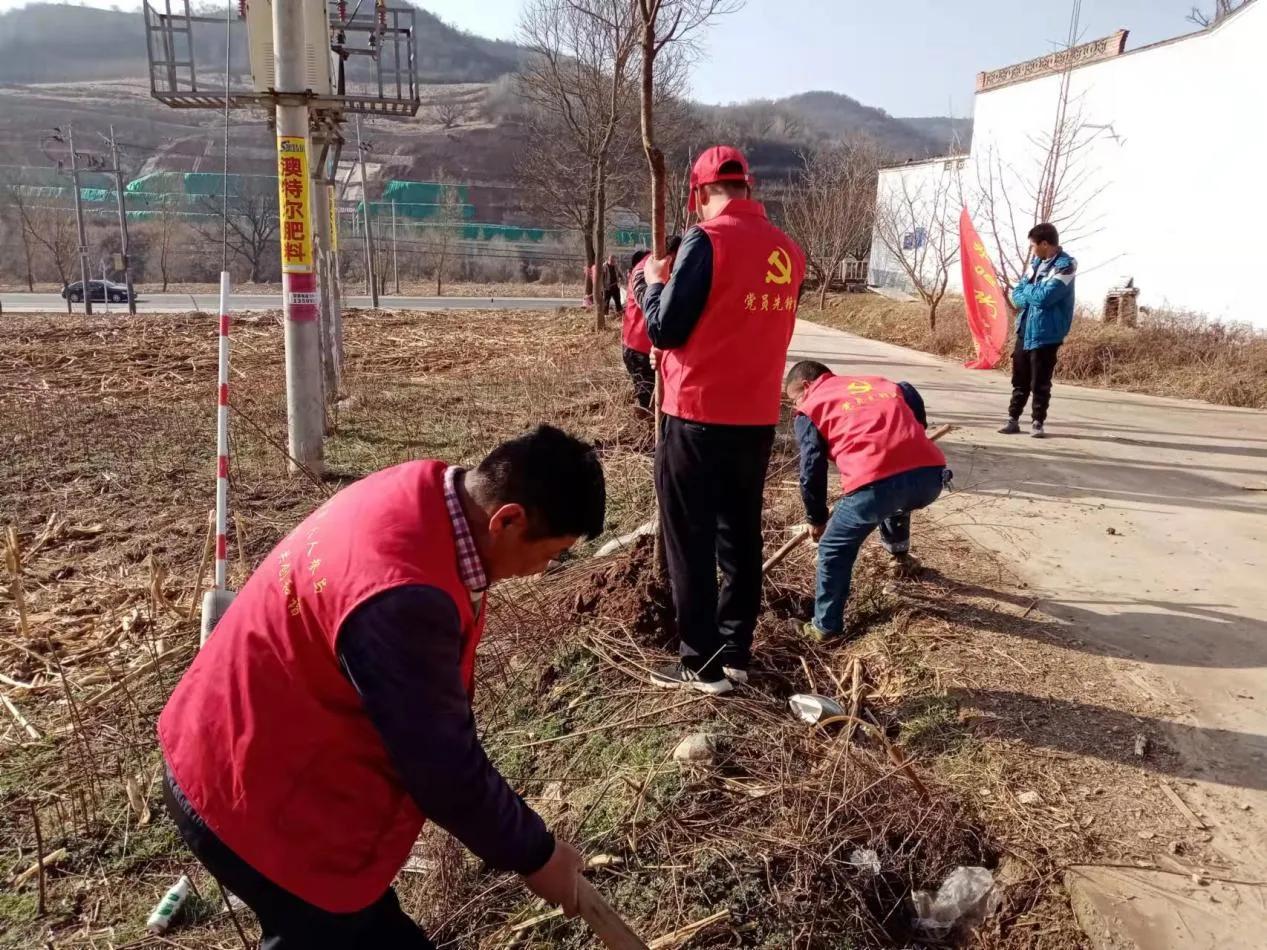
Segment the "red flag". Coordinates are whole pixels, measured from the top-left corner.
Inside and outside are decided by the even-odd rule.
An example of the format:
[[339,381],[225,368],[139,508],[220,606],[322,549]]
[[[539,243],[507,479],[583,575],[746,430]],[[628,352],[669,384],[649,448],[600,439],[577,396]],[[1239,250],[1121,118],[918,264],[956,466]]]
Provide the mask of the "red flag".
[[960,253],[964,299],[968,324],[976,345],[977,357],[964,363],[966,368],[991,369],[999,363],[1009,333],[1010,311],[996,273],[965,207],[961,213],[959,225],[961,246]]

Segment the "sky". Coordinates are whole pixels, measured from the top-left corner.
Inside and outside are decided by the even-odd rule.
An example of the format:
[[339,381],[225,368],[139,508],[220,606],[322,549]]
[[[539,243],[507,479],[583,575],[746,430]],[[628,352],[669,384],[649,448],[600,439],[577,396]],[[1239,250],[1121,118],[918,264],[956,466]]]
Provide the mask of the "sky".
[[[839,92],[897,115],[971,115],[975,73],[1043,55],[1062,43],[1068,28],[1070,0],[768,0],[748,0],[741,11],[718,21],[707,33],[705,58],[693,69],[693,98],[713,104],[784,96],[819,88]],[[1081,21],[1083,40],[1105,36],[1120,28],[1130,29],[1129,49],[1196,29],[1185,18],[1197,0],[1084,0]],[[421,5],[454,26],[491,38],[514,39],[521,0],[419,0]],[[0,12],[23,5],[26,0],[0,0]],[[117,0],[120,9],[139,9],[139,0]],[[111,7],[114,0],[87,0],[87,5]]]

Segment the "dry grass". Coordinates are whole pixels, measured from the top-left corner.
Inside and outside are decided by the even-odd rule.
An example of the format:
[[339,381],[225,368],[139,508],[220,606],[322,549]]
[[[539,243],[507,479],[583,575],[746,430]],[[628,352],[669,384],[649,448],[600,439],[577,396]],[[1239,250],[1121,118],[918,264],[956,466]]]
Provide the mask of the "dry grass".
[[[1141,315],[1138,328],[1107,324],[1079,315],[1060,353],[1055,376],[1060,381],[1180,398],[1201,399],[1215,404],[1267,409],[1267,334],[1244,325],[1219,323],[1192,313],[1157,311]],[[826,312],[807,311],[806,318],[860,335],[956,359],[967,359],[975,353],[959,298],[948,299],[939,309],[937,331],[929,332],[925,309],[918,303],[893,301],[877,295],[851,294],[831,298]],[[1006,357],[999,370],[1008,371],[1009,361]]]
[[[1080,944],[1055,878],[1062,863],[1134,856],[1088,819],[1078,788],[1110,788],[1091,803],[1119,818],[1125,801],[1146,801],[1129,769],[1067,754],[1053,791],[1049,758],[1031,753],[1030,734],[998,733],[1012,711],[1033,724],[1039,695],[1109,686],[1053,649],[1035,620],[1011,618],[1030,637],[1013,640],[1005,622],[984,622],[1012,608],[987,604],[951,533],[926,542],[938,571],[921,581],[892,581],[875,546],[863,551],[850,612],[864,636],[844,647],[805,645],[792,628],[812,589],[812,551],[803,546],[767,577],[753,687],[723,701],[651,691],[638,673],[663,655],[637,627],[636,604],[593,596],[597,575],[616,569],[635,582],[647,560],[636,552],[598,565],[577,559],[551,575],[498,588],[481,656],[476,709],[494,760],[555,827],[598,857],[593,881],[648,939],[725,912],[695,934],[664,947],[903,947],[912,939],[909,891],[936,885],[956,863],[985,863],[1006,880],[1004,909],[986,928],[952,942],[992,948],[1066,948]],[[0,897],[0,946],[152,947],[140,930],[149,907],[191,862],[161,812],[152,723],[196,645],[197,623],[189,615],[213,478],[214,319],[188,316],[141,316],[123,326],[98,318],[16,318],[0,328],[0,511],[19,531],[30,636],[21,637],[10,600],[0,601],[0,687],[38,733],[38,740],[0,711],[0,880],[32,864],[38,816],[44,854],[65,847],[68,856],[47,873],[46,914],[38,914],[35,881]],[[324,486],[287,478],[274,441],[284,434],[279,323],[274,313],[238,321],[234,333],[233,502],[245,534],[231,539],[234,587],[290,527],[344,480],[414,456],[473,462],[493,443],[540,420],[553,420],[600,444],[609,481],[609,532],[625,532],[646,518],[652,504],[647,426],[632,415],[615,332],[595,338],[583,313],[356,314],[347,325],[349,392],[327,450],[332,474]],[[542,911],[512,877],[488,873],[442,833],[430,828],[398,884],[404,904],[448,947],[578,947],[591,945],[582,925],[550,919],[519,928]],[[791,439],[781,428],[767,489],[766,541],[773,548],[800,517]],[[188,947],[241,946],[207,875],[193,874],[201,893],[171,938]],[[787,714],[787,694],[808,689],[850,698],[858,670],[860,727],[810,728]],[[702,729],[719,738],[714,766],[685,771],[670,760],[679,738]],[[1011,792],[1040,782],[1051,807],[1020,809]],[[847,860],[856,847],[876,849],[882,870],[875,876]],[[1088,749],[1113,748],[1114,737],[1087,732]]]

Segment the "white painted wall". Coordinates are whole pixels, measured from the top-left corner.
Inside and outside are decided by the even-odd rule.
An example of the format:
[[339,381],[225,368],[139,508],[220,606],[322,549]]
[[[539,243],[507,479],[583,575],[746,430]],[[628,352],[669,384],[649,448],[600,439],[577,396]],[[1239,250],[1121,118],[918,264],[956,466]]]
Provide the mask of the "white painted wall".
[[[1184,309],[1267,327],[1267,278],[1261,234],[1267,221],[1267,108],[1262,103],[1261,69],[1267,50],[1267,0],[1257,0],[1214,29],[1073,70],[1071,77],[1071,110],[1080,113],[1086,146],[1077,163],[1078,183],[1065,190],[1073,204],[1086,204],[1085,212],[1061,236],[1067,250],[1079,260],[1078,303],[1098,313],[1106,290],[1126,275],[1134,277],[1142,305]],[[1051,134],[1061,79],[1053,75],[980,93],[976,96],[972,153],[962,176],[964,199],[987,246],[993,251],[995,237],[979,189],[998,158],[1018,177],[1010,183],[1019,215],[1015,228],[1020,238],[1034,222],[1025,213],[1027,194],[1039,177],[1043,150],[1033,140]],[[940,161],[888,169],[881,173],[879,203],[902,185],[920,187],[945,173]],[[894,272],[893,262],[878,240],[873,245],[872,280]],[[959,289],[958,268],[953,269],[951,287]],[[998,220],[998,230],[1010,230],[1008,222]]]

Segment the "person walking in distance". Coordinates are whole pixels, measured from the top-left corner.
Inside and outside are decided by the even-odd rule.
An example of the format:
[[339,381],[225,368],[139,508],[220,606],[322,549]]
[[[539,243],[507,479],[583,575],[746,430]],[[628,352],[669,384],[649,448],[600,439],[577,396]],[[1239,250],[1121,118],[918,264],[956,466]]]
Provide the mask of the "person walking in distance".
[[1012,394],[1006,423],[999,431],[1004,434],[1020,433],[1020,417],[1031,395],[1032,437],[1044,438],[1054,372],[1059,349],[1071,328],[1075,302],[1076,260],[1060,247],[1057,229],[1051,223],[1042,223],[1032,228],[1028,234],[1031,247],[1031,262],[1026,274],[1012,291],[1011,302],[1018,310],[1016,345],[1012,357]]
[[[623,361],[633,383],[635,398],[640,410],[650,411],[654,390],[654,371],[651,364],[650,355],[652,348],[647,332],[642,306],[646,288],[644,265],[650,251],[638,250],[632,256],[625,301],[625,312],[622,327]],[[670,261],[676,253],[681,243],[681,236],[675,235],[668,239],[666,248]]]
[[[878,527],[883,545],[904,573],[917,568],[909,553],[911,512],[931,505],[940,495],[947,474],[943,452],[926,436],[927,420],[922,396],[908,382],[895,383],[882,377],[835,375],[822,362],[802,361],[793,366],[785,380],[785,393],[795,408],[794,429],[800,451],[800,486],[812,537],[819,544],[814,617],[801,630],[819,642],[844,635],[844,615],[854,564],[864,540]],[[828,459],[837,464],[843,494],[829,518],[827,502]]]
[[176,687],[158,720],[158,735],[166,766],[164,797],[169,812],[189,849],[223,886],[243,900],[260,919],[264,950],[372,948],[435,950],[431,941],[402,910],[391,886],[428,818],[455,836],[491,868],[518,872],[532,892],[575,916],[582,857],[554,835],[493,766],[481,746],[471,708],[476,650],[485,622],[487,586],[498,580],[537,573],[581,536],[602,532],[605,508],[604,476],[593,448],[548,425],[497,447],[472,471],[438,461],[411,461],[370,475],[335,494],[276,546],[248,581]]
[[763,489],[781,403],[782,376],[805,271],[805,257],[796,243],[768,220],[762,205],[753,200],[748,164],[739,149],[719,145],[703,151],[691,170],[689,208],[700,222],[686,233],[674,261],[652,258],[643,265],[647,284],[643,301],[648,337],[657,349],[663,396],[663,427],[654,465],[664,545],[680,641],[680,661],[654,672],[651,682],[664,687],[684,687],[719,695],[748,680],[751,646],[761,599]]
[[609,255],[602,268],[603,294],[603,305],[604,313],[611,312],[613,306],[616,313],[620,313],[623,306],[620,291],[621,276],[614,255]]

